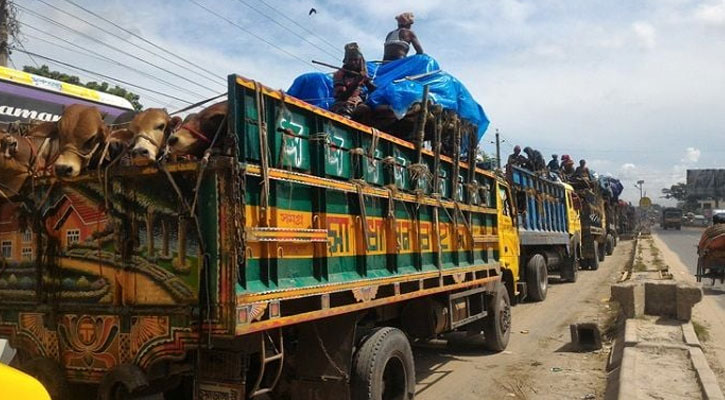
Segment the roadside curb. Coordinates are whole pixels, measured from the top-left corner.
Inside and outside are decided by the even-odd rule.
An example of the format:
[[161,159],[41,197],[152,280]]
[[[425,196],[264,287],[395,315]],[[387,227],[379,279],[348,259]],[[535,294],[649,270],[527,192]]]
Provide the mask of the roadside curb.
[[[637,334],[639,323],[638,319],[625,319],[623,343],[618,379],[619,386],[617,393],[617,399],[639,399],[638,390],[636,364],[637,366],[638,349],[649,347],[661,347],[687,349],[692,367],[695,371],[704,399],[709,400],[725,400],[725,397],[719,387],[716,376],[710,367],[701,348],[701,344],[695,333],[694,328],[691,322],[681,323],[681,327],[683,344],[673,343],[650,342],[645,340],[641,341]],[[619,358],[614,355],[612,359]]]

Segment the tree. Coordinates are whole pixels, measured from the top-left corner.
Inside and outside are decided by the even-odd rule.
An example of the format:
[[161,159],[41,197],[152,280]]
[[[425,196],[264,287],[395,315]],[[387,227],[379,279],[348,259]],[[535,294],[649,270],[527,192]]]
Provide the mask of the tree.
[[139,112],[144,106],[139,102],[140,96],[117,85],[112,87],[106,82],[99,82],[91,81],[83,84],[78,76],[71,75],[56,71],[51,70],[46,64],[38,68],[27,65],[23,67],[23,71],[29,73],[42,76],[60,81],[85,87],[90,89],[99,91],[125,98],[132,104],[134,109]]
[[688,198],[686,184],[684,183],[678,183],[673,185],[669,188],[663,188],[661,191],[663,195],[661,197],[668,199],[675,199],[679,201],[686,201]]

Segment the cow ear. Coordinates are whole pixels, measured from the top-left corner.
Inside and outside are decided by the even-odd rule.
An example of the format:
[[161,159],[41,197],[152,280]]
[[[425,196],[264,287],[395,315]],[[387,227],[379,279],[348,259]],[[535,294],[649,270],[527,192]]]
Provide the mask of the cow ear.
[[109,134],[109,140],[124,143],[130,143],[133,139],[135,135],[132,131],[126,128],[115,130]]
[[181,117],[177,116],[175,116],[171,118],[171,119],[168,126],[169,126],[170,130],[174,130],[181,125],[182,121]]

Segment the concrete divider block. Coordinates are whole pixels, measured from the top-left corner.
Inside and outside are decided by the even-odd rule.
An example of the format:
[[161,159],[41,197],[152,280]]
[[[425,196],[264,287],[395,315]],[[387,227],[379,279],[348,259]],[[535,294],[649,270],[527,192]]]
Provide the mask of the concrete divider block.
[[596,350],[601,349],[602,346],[601,331],[596,323],[577,323],[570,325],[571,340],[574,346],[580,350]]
[[695,332],[694,327],[690,321],[686,323],[682,324],[683,337],[683,341],[684,341],[686,345],[694,347],[702,348],[700,342]]
[[634,346],[639,342],[637,333],[638,327],[638,321],[635,319],[628,319],[625,321],[624,340],[624,346]]
[[697,376],[703,392],[703,398],[707,400],[725,400],[725,398],[719,386],[715,375],[709,366],[704,354],[700,348],[696,347],[691,347],[689,352],[691,361],[693,366],[696,371]]
[[645,314],[675,317],[677,316],[676,293],[676,283],[672,281],[648,281],[644,283],[645,289]]
[[678,282],[676,289],[676,318],[682,321],[690,321],[692,314],[692,309],[694,305],[702,300],[703,296],[702,288],[694,284],[686,282]]
[[617,399],[622,400],[635,400],[639,398],[636,371],[636,366],[637,350],[633,347],[625,347],[623,353],[619,374],[619,385]]
[[633,281],[619,283],[611,286],[611,298],[619,303],[622,312],[626,318],[634,318],[644,314],[645,304],[645,292],[644,288],[640,283]]

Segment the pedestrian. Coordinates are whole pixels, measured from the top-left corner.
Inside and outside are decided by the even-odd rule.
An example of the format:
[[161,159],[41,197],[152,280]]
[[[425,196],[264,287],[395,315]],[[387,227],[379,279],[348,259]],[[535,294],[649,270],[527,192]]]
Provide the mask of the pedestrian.
[[360,110],[364,105],[364,98],[363,87],[366,87],[371,92],[375,87],[367,74],[367,70],[364,58],[356,42],[345,44],[345,54],[343,62],[343,67],[336,71],[333,77],[333,93],[335,101],[329,110],[350,119],[361,112]]
[[558,156],[557,154],[553,154],[551,155],[552,159],[549,162],[547,166],[550,172],[558,175],[560,171],[560,165],[558,160]]
[[384,54],[383,61],[392,61],[404,58],[406,57],[412,44],[417,54],[423,54],[423,49],[416,35],[410,28],[414,22],[414,17],[413,13],[407,12],[394,17],[397,20],[398,28],[388,33],[385,40],[384,47]]

